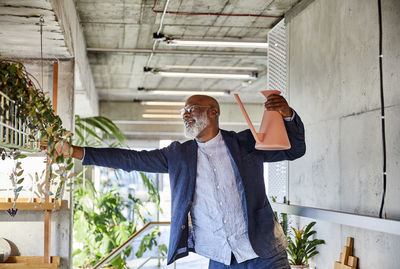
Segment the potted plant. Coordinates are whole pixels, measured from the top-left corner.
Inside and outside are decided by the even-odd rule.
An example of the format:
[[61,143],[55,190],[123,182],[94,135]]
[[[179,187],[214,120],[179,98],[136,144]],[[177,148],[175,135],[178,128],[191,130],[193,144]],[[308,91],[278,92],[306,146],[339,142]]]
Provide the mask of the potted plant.
[[[62,127],[62,122],[60,117],[54,111],[49,97],[33,81],[34,77],[29,74],[22,63],[0,59],[0,94],[1,98],[0,105],[0,116],[2,127],[7,127],[5,132],[0,139],[0,153],[3,160],[7,157],[15,159],[15,168],[10,176],[10,178],[14,191],[14,203],[13,208],[8,211],[11,216],[15,216],[17,212],[16,201],[22,189],[22,184],[24,180],[20,159],[28,156],[18,151],[28,152],[31,151],[39,151],[42,146],[47,148],[46,154],[48,158],[45,183],[47,187],[44,194],[54,198],[54,205],[56,205],[58,199],[62,198],[65,185],[74,175],[72,158],[61,155],[56,157],[55,150],[57,143],[71,142],[73,134]],[[56,190],[53,194],[51,189]]]
[[317,232],[311,228],[317,223],[315,222],[311,222],[306,226],[299,230],[293,227],[292,228],[294,234],[294,238],[289,237],[289,245],[287,251],[290,257],[289,260],[292,269],[297,268],[295,269],[300,269],[309,268],[309,259],[319,253],[316,249],[317,246],[321,244],[325,244],[325,241],[320,239],[309,239]]

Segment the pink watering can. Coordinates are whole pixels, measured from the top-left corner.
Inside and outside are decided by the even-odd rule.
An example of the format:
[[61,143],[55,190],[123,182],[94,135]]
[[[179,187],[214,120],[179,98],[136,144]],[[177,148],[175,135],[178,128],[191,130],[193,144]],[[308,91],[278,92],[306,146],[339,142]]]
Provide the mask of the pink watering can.
[[[276,111],[269,111],[265,110],[263,116],[259,132],[257,133],[242,103],[237,93],[234,95],[243,113],[253,135],[256,141],[255,148],[261,150],[283,150],[290,149],[291,147],[281,114]],[[274,90],[266,90],[261,92],[267,99],[269,95],[273,94],[280,95],[280,91]]]

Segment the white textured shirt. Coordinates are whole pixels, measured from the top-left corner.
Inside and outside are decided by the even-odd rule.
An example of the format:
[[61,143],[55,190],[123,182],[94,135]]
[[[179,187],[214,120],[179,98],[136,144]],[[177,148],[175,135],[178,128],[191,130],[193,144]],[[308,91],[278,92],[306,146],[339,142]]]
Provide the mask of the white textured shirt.
[[238,175],[235,171],[236,166],[233,161],[227,148],[220,132],[217,136],[210,140],[204,143],[197,142],[198,146],[196,185],[193,201],[193,205],[190,213],[193,227],[192,234],[196,253],[216,261],[229,265],[231,261],[231,252],[239,263],[259,256],[252,249],[249,239],[243,207],[245,205],[240,197],[244,190]]

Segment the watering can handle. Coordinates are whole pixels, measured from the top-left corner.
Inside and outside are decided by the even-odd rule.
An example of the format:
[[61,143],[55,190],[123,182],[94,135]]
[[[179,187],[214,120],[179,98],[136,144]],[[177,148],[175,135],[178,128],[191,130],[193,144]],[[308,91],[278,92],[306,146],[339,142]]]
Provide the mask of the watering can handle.
[[241,101],[238,95],[239,94],[234,94],[234,96],[240,107],[246,120],[253,135],[256,141],[256,142],[261,143],[261,140],[252,123]]

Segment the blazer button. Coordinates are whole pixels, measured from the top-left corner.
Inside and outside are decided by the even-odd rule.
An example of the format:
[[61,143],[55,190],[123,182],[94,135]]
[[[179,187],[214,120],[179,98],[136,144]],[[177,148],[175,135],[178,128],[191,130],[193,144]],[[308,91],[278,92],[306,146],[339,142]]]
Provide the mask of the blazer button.
[[184,224],[183,226],[182,224],[181,229],[184,230],[186,226]]
[[192,206],[193,202],[191,201],[189,201],[189,205]]

